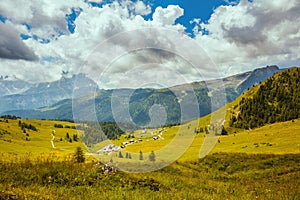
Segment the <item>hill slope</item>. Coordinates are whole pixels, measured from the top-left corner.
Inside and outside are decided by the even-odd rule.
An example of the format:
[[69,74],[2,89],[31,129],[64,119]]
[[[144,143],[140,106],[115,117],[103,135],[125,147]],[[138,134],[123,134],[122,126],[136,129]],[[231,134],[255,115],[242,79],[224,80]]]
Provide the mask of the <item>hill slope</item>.
[[271,77],[255,88],[251,89],[253,90],[248,93],[253,93],[249,96],[243,96],[241,100],[235,105],[235,109],[232,113],[230,124],[230,126],[238,128],[246,128],[244,129],[259,127],[269,123],[280,122],[300,118],[300,89],[299,85],[300,79],[300,68],[293,68],[277,74]]
[[[8,119],[0,118],[0,152],[4,152],[14,154],[24,154],[28,153],[37,154],[45,153],[48,154],[52,152],[60,154],[73,153],[76,146],[84,147],[79,138],[83,133],[74,129],[75,124],[68,122],[53,121],[39,120],[15,119]],[[55,135],[54,144],[55,148],[52,148],[51,142],[53,129],[55,131]],[[77,137],[78,141],[74,141],[74,137]],[[64,128],[58,128],[58,124]]]

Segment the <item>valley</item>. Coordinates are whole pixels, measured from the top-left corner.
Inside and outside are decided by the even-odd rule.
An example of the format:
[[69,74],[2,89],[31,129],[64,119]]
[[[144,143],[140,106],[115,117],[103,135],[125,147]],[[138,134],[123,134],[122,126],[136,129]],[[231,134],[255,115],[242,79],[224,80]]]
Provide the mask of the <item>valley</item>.
[[[296,199],[300,197],[299,189],[300,167],[299,163],[300,147],[300,122],[299,117],[286,118],[290,112],[299,110],[299,97],[296,86],[299,68],[293,68],[277,74],[244,92],[234,100],[210,114],[181,124],[169,124],[159,127],[147,127],[141,128],[128,123],[102,122],[82,122],[20,118],[10,115],[5,115],[0,118],[0,199],[9,199],[17,197],[21,199],[100,199],[241,199]],[[260,115],[243,108],[244,103],[256,98],[264,99],[259,93],[262,88],[266,90],[266,84],[277,88],[273,91],[280,91],[285,88],[285,99],[291,98],[295,106],[290,107],[287,100],[285,106],[279,106],[282,100],[271,92],[265,94],[276,98],[270,106],[274,106],[277,114],[273,121],[268,121],[255,127],[243,126],[235,126],[239,120],[244,120],[244,116],[254,116],[258,120]],[[83,162],[76,159],[75,154],[84,157]],[[271,117],[267,111],[263,114]],[[283,82],[288,79],[289,85]],[[78,148],[84,152],[78,153]],[[292,75],[287,79],[280,79]],[[242,121],[239,124],[248,124]],[[260,103],[266,102],[262,99]],[[247,111],[248,115],[242,113]]]
[[[76,147],[80,146],[87,151],[81,142],[70,142],[65,139],[65,131],[73,134],[72,130],[63,128],[55,129],[57,138],[62,137],[64,141],[55,140],[56,149],[52,149],[50,142],[51,135],[49,130],[56,124],[61,124],[65,126],[72,126],[76,124],[54,121],[24,120],[24,122],[33,124],[38,129],[38,133],[29,132],[30,141],[16,135],[1,134],[0,141],[1,146],[0,171],[0,199],[18,198],[41,199],[122,199],[171,199],[181,199],[185,198],[194,199],[221,199],[225,197],[229,199],[251,199],[255,198],[264,199],[298,199],[299,194],[300,162],[299,137],[300,121],[297,120],[269,125],[249,131],[241,132],[234,135],[221,136],[217,144],[210,154],[199,160],[199,149],[204,138],[204,134],[198,134],[192,144],[176,162],[157,171],[145,173],[127,173],[120,171],[106,173],[103,168],[93,156],[85,155],[86,159],[85,163],[75,163],[73,156]],[[147,152],[165,145],[172,137],[171,131],[176,128],[167,128],[167,133],[163,134],[165,140],[156,141],[151,140],[128,146],[124,149],[132,154],[141,150],[145,151],[143,164],[151,165],[152,161],[148,160]],[[17,121],[10,120],[9,123],[1,122],[1,133],[5,130],[10,131],[19,129]],[[118,158],[118,154],[112,154],[108,157],[115,162],[130,162],[123,151],[124,158]],[[157,156],[155,163],[159,164],[161,159]],[[119,143],[123,139],[111,142]]]
[[0,0],[0,200],[300,200],[300,10],[300,0],[207,0],[74,0],[61,1],[39,0],[29,1],[21,0]]

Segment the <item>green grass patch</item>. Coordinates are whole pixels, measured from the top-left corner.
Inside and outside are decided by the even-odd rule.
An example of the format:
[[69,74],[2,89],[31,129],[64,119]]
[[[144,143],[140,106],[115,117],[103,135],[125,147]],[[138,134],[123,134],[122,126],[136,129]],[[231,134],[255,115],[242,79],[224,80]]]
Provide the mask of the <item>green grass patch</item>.
[[299,183],[300,173],[300,154],[275,155],[232,153],[216,153],[208,156],[204,158],[191,161],[176,162],[169,166],[158,171],[144,174],[129,174],[122,172],[104,174],[102,170],[102,166],[92,162],[79,164],[73,162],[67,158],[63,160],[56,160],[57,158],[49,156],[42,159],[33,159],[33,157],[22,157],[16,156],[7,163],[7,159],[0,161],[0,199],[7,199],[15,197],[19,199],[242,199],[300,199],[300,187]]

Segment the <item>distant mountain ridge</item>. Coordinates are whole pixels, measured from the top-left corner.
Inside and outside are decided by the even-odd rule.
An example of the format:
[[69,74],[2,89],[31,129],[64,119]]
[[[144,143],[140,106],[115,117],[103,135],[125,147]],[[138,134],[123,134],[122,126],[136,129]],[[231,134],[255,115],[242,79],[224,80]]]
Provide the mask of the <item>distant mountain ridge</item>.
[[241,94],[244,90],[245,92],[251,85],[251,87],[258,84],[268,78],[272,76],[274,74],[282,71],[285,69],[280,69],[276,66],[268,66],[265,68],[262,69],[264,70],[258,69],[256,69],[250,73],[246,80],[241,83],[237,88],[237,89]]
[[[220,86],[220,81],[216,80],[203,81],[180,85],[169,88],[161,89],[129,89],[107,90],[99,90],[94,98],[80,98],[76,99],[78,111],[82,117],[82,120],[90,119],[94,119],[90,111],[95,108],[97,121],[109,121],[132,122],[142,126],[151,124],[151,117],[148,113],[154,104],[162,105],[167,113],[167,119],[166,123],[171,124],[177,123],[181,120],[189,120],[206,115],[223,106],[226,102],[214,102],[214,110],[211,109],[212,105],[212,97],[218,98],[221,92],[225,90],[227,101],[231,102],[246,90],[255,84],[263,81],[274,74],[281,71],[277,66],[269,66],[248,72],[235,75],[221,79],[222,83]],[[72,99],[66,98],[73,87],[65,87],[69,89],[53,90],[54,96],[52,106],[38,106],[43,108],[14,109],[14,111],[3,112],[3,114],[10,114],[26,118],[49,119],[73,119],[73,114]],[[28,98],[32,95],[32,98],[38,96],[42,99],[43,93],[38,93],[41,88],[48,91],[46,84],[42,84],[38,87],[29,89],[26,94]],[[185,101],[189,111],[185,116],[181,116],[180,102]],[[193,92],[196,96],[196,101],[192,98],[193,94],[187,89],[192,86]],[[192,109],[199,105],[200,115]],[[118,105],[112,109],[112,97]],[[15,95],[10,99],[17,99]],[[56,98],[62,100],[54,102]],[[53,84],[57,87],[60,83]],[[124,97],[130,96],[129,100]],[[129,108],[125,106],[129,103]],[[96,84],[91,81],[90,84]],[[66,95],[60,95],[61,93]]]
[[76,81],[88,87],[92,86],[96,87],[98,85],[83,74],[79,74],[70,78],[62,77],[60,80],[52,82],[48,82],[33,84],[20,80],[10,81],[0,80],[0,89],[1,93],[0,98],[0,113],[11,110],[24,110],[35,109],[52,105],[62,100],[72,98],[73,91],[74,87],[74,82]]
[[4,96],[9,95],[18,94],[24,92],[32,86],[31,84],[25,81],[19,80],[6,80],[1,76],[3,78],[0,78],[0,98]]

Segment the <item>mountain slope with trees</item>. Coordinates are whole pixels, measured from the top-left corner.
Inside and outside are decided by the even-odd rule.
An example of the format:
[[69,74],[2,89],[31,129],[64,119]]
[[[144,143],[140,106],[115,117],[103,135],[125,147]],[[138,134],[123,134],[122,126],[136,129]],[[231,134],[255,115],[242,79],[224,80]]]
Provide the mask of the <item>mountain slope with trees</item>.
[[250,90],[253,90],[248,92],[253,94],[248,96],[246,95],[234,106],[235,110],[232,114],[230,121],[230,126],[237,128],[250,129],[262,126],[266,124],[291,120],[295,119],[300,118],[300,89],[299,85],[300,79],[300,67],[296,68],[292,68],[276,74],[268,79]]

